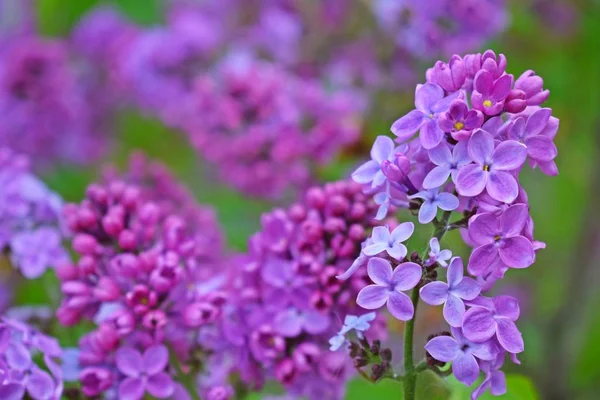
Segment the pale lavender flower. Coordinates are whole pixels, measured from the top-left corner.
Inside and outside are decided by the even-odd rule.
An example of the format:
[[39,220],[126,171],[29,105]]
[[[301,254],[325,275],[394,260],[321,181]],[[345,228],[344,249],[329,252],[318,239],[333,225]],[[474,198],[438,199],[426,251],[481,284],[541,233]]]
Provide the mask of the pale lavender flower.
[[174,392],[174,385],[170,376],[164,371],[168,363],[168,352],[165,346],[161,345],[155,345],[146,349],[143,354],[132,348],[125,347],[118,350],[115,357],[117,368],[127,377],[119,384],[119,398],[129,400],[139,400],[143,398],[146,391],[156,398],[168,398]]
[[500,351],[493,361],[480,361],[479,364],[480,368],[485,374],[485,378],[477,388],[472,392],[471,399],[474,400],[478,399],[485,391],[489,389],[491,394],[495,396],[501,396],[507,392],[506,378],[505,373],[499,370],[504,365],[505,352]]
[[519,168],[524,163],[527,153],[526,147],[517,141],[511,140],[503,142],[495,147],[492,135],[484,130],[477,130],[469,141],[468,148],[469,154],[474,163],[461,167],[456,178],[456,188],[459,194],[470,197],[478,195],[486,188],[489,195],[496,200],[508,203],[514,201],[518,194],[518,182],[510,172]]
[[386,160],[390,162],[394,161],[394,157],[396,148],[391,138],[384,136],[378,136],[375,141],[371,150],[371,160],[365,163],[352,173],[352,179],[356,182],[362,184],[369,184],[372,188],[376,188],[382,185],[385,181],[386,177],[382,170],[382,163]]
[[447,249],[441,250],[439,241],[436,237],[430,238],[429,246],[430,248],[429,257],[426,261],[426,266],[432,265],[436,263],[440,264],[442,267],[447,267],[447,262],[452,256],[452,252]]
[[447,282],[435,281],[427,284],[420,289],[420,296],[426,303],[435,306],[444,304],[443,313],[445,320],[453,327],[460,327],[466,309],[463,300],[473,300],[478,296],[481,290],[479,286],[475,280],[469,277],[464,276],[463,264],[460,257],[454,257],[447,270]]
[[445,211],[452,211],[459,207],[459,201],[457,197],[450,193],[444,192],[438,193],[439,189],[429,189],[408,197],[412,199],[418,198],[424,200],[419,210],[418,219],[421,224],[426,224],[431,222],[436,216],[438,207],[439,208]]
[[551,137],[541,134],[550,122],[551,114],[551,109],[547,108],[542,108],[532,113],[526,120],[524,117],[517,117],[508,129],[508,138],[514,140],[518,141],[526,146],[529,158],[537,162],[551,162],[557,155],[557,149]]
[[421,279],[422,272],[422,268],[417,264],[410,262],[399,264],[394,270],[388,261],[378,258],[374,258],[369,261],[368,268],[368,276],[375,283],[367,286],[360,291],[357,298],[357,304],[366,309],[378,309],[387,303],[387,308],[394,317],[405,322],[414,316],[414,307],[410,298],[403,291],[409,290],[415,287]]
[[407,222],[400,224],[390,233],[389,228],[380,226],[373,229],[372,235],[369,240],[370,244],[363,249],[363,253],[368,256],[374,256],[384,251],[396,260],[400,260],[406,256],[407,252],[406,246],[402,243],[410,238],[414,231],[414,224],[410,222]]
[[451,152],[446,143],[441,143],[428,152],[430,160],[436,165],[425,177],[423,181],[423,187],[426,189],[432,189],[440,187],[447,181],[451,175],[452,181],[456,183],[456,179],[459,169],[472,161],[468,152],[467,142],[461,141],[455,145]]

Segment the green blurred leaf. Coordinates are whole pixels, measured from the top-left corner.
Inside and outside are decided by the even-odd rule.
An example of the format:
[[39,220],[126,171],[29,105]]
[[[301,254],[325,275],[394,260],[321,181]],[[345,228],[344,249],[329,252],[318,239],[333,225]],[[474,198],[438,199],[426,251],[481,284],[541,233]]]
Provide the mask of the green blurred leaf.
[[388,400],[400,400],[403,398],[402,389],[402,385],[398,382],[387,379],[375,384],[369,382],[362,378],[356,378],[350,382],[347,388],[346,400],[363,400],[367,399]]
[[[480,400],[538,400],[539,396],[531,379],[525,376],[516,374],[507,374],[507,394],[500,396],[494,396],[487,392],[478,399]],[[471,388],[459,382],[452,375],[447,381],[448,384],[452,391],[452,395],[449,400],[462,400],[469,399],[472,391],[479,385],[480,381],[476,382]]]

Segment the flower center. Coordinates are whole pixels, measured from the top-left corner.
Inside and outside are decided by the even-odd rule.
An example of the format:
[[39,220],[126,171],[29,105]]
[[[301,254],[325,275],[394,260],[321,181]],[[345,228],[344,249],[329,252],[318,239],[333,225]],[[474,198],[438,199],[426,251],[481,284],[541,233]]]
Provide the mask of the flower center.
[[490,170],[490,166],[487,164],[486,163],[483,167],[483,170],[487,172]]
[[490,100],[485,100],[484,102],[483,100],[483,104],[485,107],[489,107],[488,108],[492,106],[492,101]]
[[495,236],[494,237],[494,241],[497,242],[501,240],[502,239],[501,236],[497,235]]
[[464,123],[459,121],[454,124],[454,128],[457,130],[462,130],[464,126]]

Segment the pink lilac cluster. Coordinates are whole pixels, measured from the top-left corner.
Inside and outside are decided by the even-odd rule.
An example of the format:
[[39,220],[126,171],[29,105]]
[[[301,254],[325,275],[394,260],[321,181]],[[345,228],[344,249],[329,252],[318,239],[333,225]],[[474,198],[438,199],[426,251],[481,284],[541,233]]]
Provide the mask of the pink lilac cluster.
[[[377,207],[361,190],[361,186],[352,182],[339,181],[320,187],[312,187],[306,193],[304,200],[291,206],[286,210],[278,209],[262,216],[262,229],[249,240],[249,253],[241,258],[231,280],[230,301],[226,307],[226,317],[223,322],[223,332],[234,347],[237,359],[236,366],[242,378],[256,385],[273,378],[283,384],[289,393],[313,399],[326,399],[342,398],[345,385],[351,373],[344,352],[329,352],[329,338],[342,327],[342,320],[346,314],[361,315],[367,313],[355,303],[356,293],[365,285],[366,271],[362,268],[346,283],[335,278],[350,265],[360,252],[361,245],[373,223],[373,217]],[[372,318],[347,318],[345,322],[349,329],[360,323],[371,322],[375,326],[369,333],[371,339],[383,335],[383,319],[376,319]]]
[[360,133],[360,118],[356,105],[341,93],[329,93],[317,82],[296,77],[271,64],[234,60],[221,64],[215,73],[200,77],[194,84],[194,95],[182,129],[188,134],[193,145],[209,162],[217,165],[220,176],[241,191],[255,196],[276,197],[291,187],[306,187],[314,175],[311,169],[329,162],[342,148],[356,142]]
[[60,363],[62,350],[57,340],[42,333],[28,325],[21,322],[0,316],[0,399],[15,399],[30,398],[36,400],[58,400],[62,398],[63,388],[62,369]]
[[[423,301],[431,305],[443,305],[443,316],[453,330],[451,334],[434,337],[425,347],[431,357],[441,363],[452,362],[453,373],[459,381],[472,386],[482,370],[487,378],[473,394],[473,399],[489,388],[494,395],[506,391],[504,377],[500,369],[507,354],[517,363],[516,355],[524,350],[523,340],[515,322],[520,314],[518,300],[509,296],[489,296],[489,290],[510,268],[523,269],[534,264],[536,251],[546,246],[535,240],[527,196],[519,181],[519,176],[526,163],[548,175],[556,175],[558,171],[554,160],[558,152],[553,142],[560,121],[552,115],[551,109],[541,107],[550,94],[543,87],[543,80],[532,71],[526,71],[517,80],[506,71],[507,59],[489,50],[482,54],[455,55],[447,62],[438,61],[427,73],[427,83],[416,86],[415,109],[396,121],[391,128],[397,143],[384,136],[377,138],[371,153],[372,158],[353,173],[354,180],[363,185],[380,207],[378,218],[385,216],[390,206],[417,210],[420,224],[434,223],[436,230],[429,246],[431,250],[423,261],[418,258],[406,259],[407,249],[403,243],[413,234],[413,223],[402,223],[395,228],[377,227],[365,243],[360,257],[341,278],[349,278],[358,267],[366,264],[371,284],[362,289],[357,297],[357,304],[367,309],[378,309],[385,305],[395,318],[408,322],[414,318],[414,303],[404,291],[418,290]],[[466,245],[473,248],[465,268],[460,257],[451,258],[451,251],[440,249],[439,241],[447,231],[461,228]],[[459,212],[464,218],[451,222],[452,212]],[[437,276],[447,264],[446,279]],[[438,209],[445,211],[439,217]]]
[[[91,93],[88,80],[76,60],[76,58],[67,40],[45,38],[36,33],[32,28],[16,33],[0,36],[0,146],[7,146],[31,156],[36,165],[47,165],[56,161],[86,164],[100,157],[107,144],[107,118],[105,113],[106,107],[97,107],[96,100],[102,98],[97,90]],[[32,12],[25,7],[26,1],[14,7],[23,8],[22,12]]]
[[39,178],[32,174],[28,158],[7,148],[0,146],[0,255],[6,255],[15,269],[19,270],[24,277],[28,279],[39,278],[49,267],[55,267],[69,259],[68,255],[62,244],[64,233],[60,220],[62,201],[60,197],[49,189]]
[[94,321],[97,327],[81,339],[79,360],[81,367],[79,378],[85,396],[95,396],[105,392],[118,393],[119,398],[141,399],[146,391],[156,398],[167,398],[183,389],[172,377],[174,366],[169,363],[168,351],[172,351],[183,364],[197,362],[196,355],[212,351],[201,339],[205,330],[209,330],[219,319],[224,299],[220,241],[212,215],[201,207],[192,204],[192,198],[163,168],[137,158],[127,174],[113,177],[111,172],[106,173],[105,183],[89,185],[85,199],[79,204],[68,204],[64,209],[65,222],[74,234],[72,245],[79,258],[76,265],[67,263],[57,270],[64,298],[57,312],[58,320],[68,327],[85,319]]

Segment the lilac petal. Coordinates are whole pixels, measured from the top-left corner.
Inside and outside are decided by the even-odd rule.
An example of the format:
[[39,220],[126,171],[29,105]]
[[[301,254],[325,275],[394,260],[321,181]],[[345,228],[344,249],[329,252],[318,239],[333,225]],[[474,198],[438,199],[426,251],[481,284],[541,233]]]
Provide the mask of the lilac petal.
[[482,124],[484,119],[483,113],[480,112],[482,111],[476,110],[471,110],[471,111],[467,113],[464,122],[466,130],[467,129],[472,130],[481,127]]
[[421,224],[426,224],[431,222],[436,217],[437,211],[437,207],[434,203],[429,201],[425,201],[420,207],[418,215],[418,219]]
[[386,180],[387,179],[384,173],[381,170],[376,172],[371,183],[371,187],[374,188],[376,188],[382,185]]
[[451,262],[447,270],[447,280],[449,287],[453,287],[460,283],[463,278],[464,274],[464,269],[462,259],[459,257],[454,257]]
[[390,235],[389,228],[385,226],[378,226],[373,229],[371,237],[372,237],[373,242],[383,242],[388,243],[390,240]]
[[499,252],[500,257],[507,266],[514,268],[526,268],[533,264],[535,254],[531,242],[526,238],[522,236],[516,236],[504,240],[503,245],[500,247]]
[[166,373],[160,373],[150,377],[147,382],[146,387],[147,391],[153,396],[157,398],[162,399],[170,397],[173,393],[175,388],[172,378]]
[[459,166],[465,165],[471,163],[472,160],[469,154],[468,149],[468,142],[463,141],[456,144],[453,150],[453,159],[455,163]]
[[323,333],[329,327],[329,323],[330,319],[329,316],[318,311],[314,310],[309,310],[304,312],[304,330],[309,333],[314,335]]
[[385,286],[389,285],[392,280],[392,268],[390,263],[386,260],[379,258],[373,258],[369,260],[367,269],[369,277],[374,283],[381,286]]
[[517,299],[511,296],[507,296],[498,296],[493,299],[493,302],[497,313],[503,317],[512,321],[516,321],[519,317],[520,311],[519,304]]
[[508,129],[508,137],[513,140],[521,141],[524,140],[525,132],[525,118],[519,117],[511,123]]
[[429,341],[425,346],[426,351],[435,359],[439,361],[445,362],[449,362],[455,359],[459,356],[460,346],[458,342],[453,338],[449,336],[437,336]]
[[51,398],[54,390],[54,383],[52,378],[49,373],[36,367],[35,367],[32,372],[27,383],[27,391],[32,398],[38,400],[43,400]]
[[416,263],[410,262],[404,262],[406,263],[399,264],[394,270],[392,274],[392,281],[394,284],[394,289],[397,291],[403,291],[408,290],[414,288],[418,284],[421,279],[422,275],[422,267]]
[[497,217],[491,213],[485,213],[477,215],[470,223],[468,230],[470,238],[476,245],[483,245],[493,243],[495,237],[498,233],[498,226]]
[[362,289],[358,294],[356,301],[359,306],[366,309],[377,309],[382,307],[386,303],[388,299],[389,293],[388,288],[376,285],[368,285]]
[[450,193],[442,192],[437,195],[435,203],[438,207],[445,211],[451,211],[456,209],[459,205],[459,201],[457,197]]
[[444,90],[439,86],[435,84],[431,83],[426,83],[416,90],[415,97],[415,105],[416,109],[421,111],[424,113],[429,114],[433,106],[439,101],[444,98]]
[[434,238],[431,238],[429,243],[430,249],[432,252],[436,254],[440,252],[440,246],[439,241],[437,237],[432,237]]
[[524,349],[524,344],[522,336],[517,327],[515,323],[507,319],[501,318],[496,319],[497,325],[497,337],[498,341],[502,347],[506,350],[511,353],[521,353]]
[[392,243],[402,242],[406,241],[411,237],[413,233],[415,228],[413,222],[404,222],[397,226],[392,232],[390,238]]
[[499,144],[494,151],[492,155],[492,164],[491,168],[494,170],[506,170],[508,171],[517,169],[524,163],[527,156],[527,147],[521,143],[513,140],[509,140]]
[[473,134],[469,140],[468,145],[468,151],[470,156],[473,161],[481,165],[483,165],[489,161],[494,151],[494,140],[491,134],[484,130],[480,129]]
[[506,203],[512,203],[518,195],[518,184],[516,180],[509,172],[503,171],[493,171],[489,173],[489,178],[486,185],[487,193],[494,199]]
[[476,381],[479,376],[479,367],[477,362],[473,356],[469,353],[462,353],[453,361],[452,366],[452,371],[458,381],[470,386]]
[[337,276],[338,279],[343,281],[348,279],[361,267],[362,267],[368,258],[362,251],[361,252],[357,259],[355,259],[351,266],[343,273],[342,274]]
[[493,244],[486,245],[480,246],[473,251],[470,257],[468,265],[468,271],[471,275],[475,276],[479,276],[483,274],[488,268],[495,261],[498,256],[498,251],[497,247]]
[[435,147],[440,144],[444,136],[444,133],[438,125],[437,120],[431,119],[424,124],[421,128],[420,135],[420,142],[422,146],[426,149],[431,149]]
[[395,147],[393,140],[387,136],[378,136],[375,141],[372,148],[370,153],[372,160],[373,160],[380,164],[385,160],[389,159],[393,154]]
[[499,350],[494,341],[493,340],[489,340],[481,343],[474,344],[471,349],[471,353],[479,359],[489,361],[493,360],[497,357]]
[[493,91],[491,95],[491,99],[495,101],[501,101],[505,99],[508,95],[511,89],[513,81],[513,75],[507,74],[502,76],[494,82],[494,86]]
[[133,378],[137,378],[140,374],[144,367],[142,355],[134,349],[129,347],[124,347],[117,351],[115,360],[118,369],[124,374],[129,377]]
[[490,95],[493,89],[494,80],[491,74],[487,71],[482,69],[482,70],[478,71],[475,77],[473,82],[473,86],[474,90],[480,93],[485,96]]
[[510,237],[520,235],[524,228],[529,218],[529,207],[525,204],[517,204],[511,206],[504,211],[500,218],[500,226],[503,237]]
[[494,336],[496,329],[496,324],[490,311],[482,307],[471,307],[465,314],[462,321],[463,333],[468,340],[476,342],[483,342]]
[[389,295],[387,303],[387,307],[392,316],[399,320],[403,321],[407,321],[413,318],[414,314],[414,307],[410,298],[406,294],[398,292],[394,292]]
[[544,162],[540,161],[538,164],[539,166],[541,171],[545,174],[549,176],[557,176],[559,172],[556,164],[554,161]]
[[126,378],[120,383],[118,391],[119,395],[119,399],[124,400],[139,400],[143,398],[145,390],[145,387],[141,379],[135,378]]
[[370,160],[362,165],[357,169],[353,172],[351,176],[354,181],[361,184],[367,184],[373,181],[375,177],[376,173],[380,171],[380,166],[376,161]]
[[449,165],[452,161],[452,155],[450,149],[446,143],[440,143],[439,145],[429,150],[428,149],[428,154],[431,161],[435,164],[439,166],[445,166]]
[[398,137],[398,141],[404,141],[410,139],[419,129],[422,125],[424,121],[425,117],[421,111],[417,110],[413,110],[404,116],[394,122],[391,128],[391,132]]
[[7,347],[5,355],[8,366],[18,371],[24,371],[29,368],[32,362],[30,353],[26,347],[22,343],[18,342],[11,342]]
[[279,334],[285,337],[294,337],[299,335],[302,331],[302,326],[303,320],[296,309],[288,309],[280,312],[276,315],[273,321],[273,329]]
[[500,371],[494,371],[491,375],[491,386],[490,390],[491,394],[495,396],[499,396],[504,395],[507,391],[506,378],[504,372]]
[[444,98],[442,99],[432,106],[431,111],[436,114],[438,114],[447,111],[452,103],[461,96],[462,96],[462,92],[461,91],[457,91],[455,92],[450,94]]
[[451,327],[461,327],[463,317],[465,313],[465,306],[463,301],[459,298],[451,293],[449,293],[445,304],[443,310],[443,314],[445,319]]
[[148,375],[153,375],[158,373],[164,370],[168,363],[169,357],[168,351],[165,346],[161,345],[155,345],[150,347],[144,352],[143,357],[143,365]]
[[423,187],[426,189],[434,189],[439,187],[443,185],[448,179],[450,177],[451,171],[448,166],[437,166],[428,173],[423,182]]
[[382,252],[387,249],[388,245],[387,243],[379,242],[366,246],[363,250],[363,253],[368,256],[374,256]]
[[527,120],[525,131],[527,132],[527,137],[532,137],[540,134],[544,129],[547,125],[550,119],[552,112],[551,108],[542,108],[531,114]]
[[471,197],[478,195],[485,189],[488,177],[488,173],[484,171],[480,165],[475,164],[471,164],[463,167],[458,171],[455,183],[457,191],[461,195]]
[[459,284],[452,288],[452,294],[453,294],[465,300],[472,300],[476,298],[480,293],[481,289],[480,285],[473,279],[465,276]]
[[406,256],[407,252],[407,250],[406,246],[400,243],[395,243],[392,247],[388,247],[386,250],[389,255],[396,260],[400,260]]
[[0,384],[0,398],[4,400],[23,400],[25,393],[25,389],[22,384],[14,383],[8,383],[6,384]]
[[420,296],[423,301],[428,304],[433,306],[437,306],[443,304],[446,300],[448,296],[448,285],[444,282],[439,281],[435,281],[427,284],[420,289]]
[[558,152],[556,146],[549,137],[542,136],[535,136],[530,138],[526,140],[527,151],[531,158],[542,161],[551,161],[557,156]]

